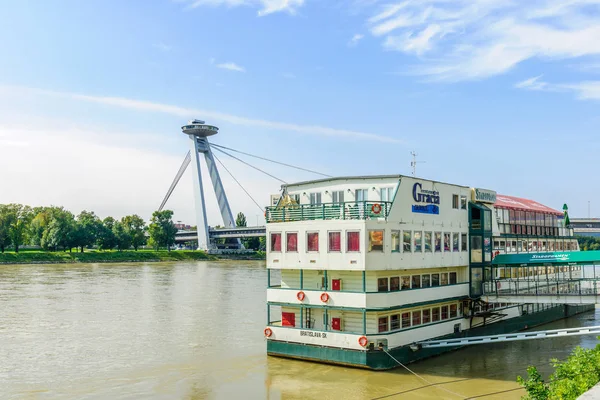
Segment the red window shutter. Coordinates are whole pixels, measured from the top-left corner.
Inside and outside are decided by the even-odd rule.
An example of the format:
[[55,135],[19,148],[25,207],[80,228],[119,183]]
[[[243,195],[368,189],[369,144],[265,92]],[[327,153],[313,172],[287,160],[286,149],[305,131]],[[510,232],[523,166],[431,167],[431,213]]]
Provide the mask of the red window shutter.
[[332,330],[335,330],[340,331],[341,329],[341,318],[332,318],[332,321],[331,326]]
[[282,312],[282,326],[288,326],[295,327],[295,314],[290,312]]
[[332,290],[335,291],[340,291],[341,289],[341,279],[332,279]]
[[347,235],[347,251],[360,251],[360,239],[359,232],[348,232]]
[[332,252],[340,252],[341,250],[341,233],[339,232],[329,232],[329,251]]

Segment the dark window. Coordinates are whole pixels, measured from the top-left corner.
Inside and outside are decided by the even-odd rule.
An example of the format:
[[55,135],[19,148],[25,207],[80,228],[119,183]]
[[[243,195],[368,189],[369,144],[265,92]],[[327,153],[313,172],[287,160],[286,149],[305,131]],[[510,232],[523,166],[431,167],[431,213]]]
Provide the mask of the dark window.
[[421,323],[421,312],[420,310],[418,311],[413,311],[412,314],[412,324],[413,326],[422,324]]
[[378,292],[387,292],[388,290],[388,278],[379,278],[378,281]]
[[458,209],[459,207],[459,196],[456,194],[455,193],[452,197],[452,208],[454,209]]
[[432,274],[431,277],[431,285],[432,287],[436,287],[439,286],[440,282],[440,278],[439,273],[435,274]]
[[411,316],[410,312],[405,312],[407,313],[402,313],[402,328],[406,328],[411,326]]
[[434,307],[436,308],[432,308],[432,322],[435,322],[440,320],[440,308],[438,307]]
[[426,324],[430,322],[431,320],[431,314],[430,309],[425,309],[423,310],[422,311],[422,320],[423,324]]
[[281,250],[281,234],[279,233],[271,233],[271,251],[274,252],[280,252]]
[[378,332],[384,332],[388,331],[388,318],[386,317],[380,317],[378,320]]
[[457,317],[457,305],[455,304],[451,304],[450,307],[450,318],[454,318]]
[[427,288],[430,287],[430,275],[428,274],[426,275],[422,275],[422,286],[423,288]]
[[457,282],[457,273],[455,272],[450,272],[449,275],[449,284],[456,284]]
[[443,320],[448,319],[448,306],[446,305],[441,307],[441,319]]
[[395,330],[400,329],[400,316],[399,314],[395,314],[395,315],[390,316],[390,328],[392,331]]
[[412,287],[413,289],[422,287],[421,286],[421,276],[419,275],[413,275],[412,278]]
[[390,280],[390,291],[396,291],[400,290],[400,278],[398,277],[391,277]]

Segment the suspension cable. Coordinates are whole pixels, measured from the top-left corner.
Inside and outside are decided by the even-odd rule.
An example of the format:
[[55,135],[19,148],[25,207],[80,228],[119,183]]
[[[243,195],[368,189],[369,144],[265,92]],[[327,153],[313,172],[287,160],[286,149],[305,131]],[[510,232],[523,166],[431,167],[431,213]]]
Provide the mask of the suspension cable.
[[288,184],[285,181],[267,172],[244,161],[237,157],[230,154],[219,148],[215,147],[214,149],[231,157],[250,167],[259,171],[281,182],[285,184]]
[[163,200],[158,209],[158,211],[162,211],[163,208],[170,197],[175,188],[183,174],[187,168],[191,161],[191,155],[190,151],[188,151],[178,171],[167,192]]
[[249,193],[243,186],[234,176],[218,157],[214,154],[213,155],[213,156],[229,174],[248,196],[256,205],[260,210],[262,213],[263,209],[259,204]]
[[217,147],[222,149],[226,149],[232,151],[249,156],[256,158],[274,163],[304,171],[309,172],[327,177],[333,177],[330,175],[324,174],[316,171],[300,167],[285,163],[273,160],[263,157],[244,152],[237,150],[224,146],[215,144],[211,144],[211,147]]

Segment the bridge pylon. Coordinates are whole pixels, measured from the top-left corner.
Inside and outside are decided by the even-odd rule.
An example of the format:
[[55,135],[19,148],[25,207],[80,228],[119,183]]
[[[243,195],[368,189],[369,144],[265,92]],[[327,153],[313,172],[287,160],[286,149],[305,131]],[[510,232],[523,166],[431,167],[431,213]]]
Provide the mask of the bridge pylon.
[[[203,154],[211,180],[214,192],[216,196],[223,222],[226,228],[232,228],[236,226],[234,218],[213,156],[208,137],[217,134],[219,130],[216,126],[208,125],[203,121],[194,119],[188,122],[188,124],[183,126],[182,131],[190,138],[190,148],[192,172],[192,177],[194,184],[194,195],[197,226],[198,250],[210,250],[216,248],[215,244],[210,242],[205,202],[205,195],[201,171],[201,158],[200,154]],[[244,249],[240,238],[229,239],[229,245],[235,248]]]

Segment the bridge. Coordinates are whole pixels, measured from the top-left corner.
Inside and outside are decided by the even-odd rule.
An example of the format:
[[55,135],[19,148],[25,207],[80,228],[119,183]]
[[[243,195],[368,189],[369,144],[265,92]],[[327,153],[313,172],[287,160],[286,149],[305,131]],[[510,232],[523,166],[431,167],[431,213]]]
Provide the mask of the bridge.
[[[224,228],[209,228],[209,238],[212,239],[247,238],[258,237],[265,237],[266,233],[266,228],[263,226],[257,226],[253,227],[246,227]],[[197,230],[181,230],[176,233],[176,243],[191,242],[195,242],[197,239]]]

